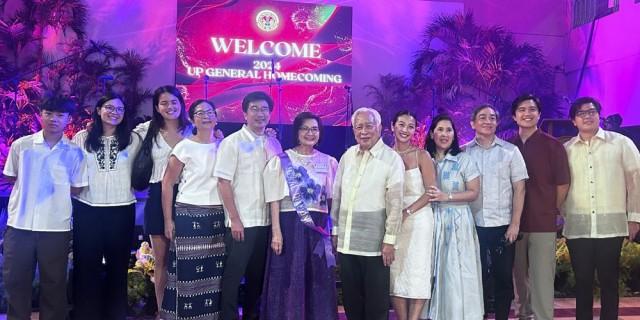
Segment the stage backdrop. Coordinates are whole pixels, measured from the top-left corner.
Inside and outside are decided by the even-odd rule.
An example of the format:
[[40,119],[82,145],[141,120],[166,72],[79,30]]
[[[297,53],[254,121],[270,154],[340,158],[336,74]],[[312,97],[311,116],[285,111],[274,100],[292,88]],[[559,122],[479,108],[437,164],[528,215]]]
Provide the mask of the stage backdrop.
[[249,92],[258,90],[270,92],[275,101],[276,108],[272,114],[271,123],[289,124],[300,111],[310,111],[320,115],[325,125],[344,125],[346,121],[346,111],[351,80],[352,32],[352,11],[350,7],[262,0],[210,1],[203,5],[201,1],[179,0],[177,13],[176,82],[183,90],[187,103],[206,97],[214,101],[217,107],[219,120],[226,122],[244,122],[241,105],[242,97]]

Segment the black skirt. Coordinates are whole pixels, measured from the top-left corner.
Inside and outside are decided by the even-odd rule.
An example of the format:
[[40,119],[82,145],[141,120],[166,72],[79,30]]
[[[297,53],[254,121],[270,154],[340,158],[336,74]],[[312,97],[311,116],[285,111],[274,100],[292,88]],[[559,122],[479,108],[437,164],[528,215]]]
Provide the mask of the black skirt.
[[[164,235],[164,219],[162,210],[161,197],[162,192],[161,183],[151,183],[148,190],[148,196],[144,210],[144,230],[146,235]],[[178,191],[178,187],[177,183],[174,187],[173,198],[173,215],[175,218],[175,201]]]

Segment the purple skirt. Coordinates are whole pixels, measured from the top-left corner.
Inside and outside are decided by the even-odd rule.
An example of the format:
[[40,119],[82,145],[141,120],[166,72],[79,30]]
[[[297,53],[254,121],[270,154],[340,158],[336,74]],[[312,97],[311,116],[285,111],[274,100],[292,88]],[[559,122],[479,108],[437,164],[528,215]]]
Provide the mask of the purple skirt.
[[[277,255],[269,248],[261,306],[260,319],[265,320],[332,320],[337,319],[337,308],[335,274],[335,268],[327,266],[326,257],[314,254],[314,249],[323,237],[320,233],[305,226],[301,223],[296,212],[280,212],[280,223],[283,240],[283,247],[281,255]],[[309,212],[316,225],[328,230],[327,226],[329,217],[327,213]]]

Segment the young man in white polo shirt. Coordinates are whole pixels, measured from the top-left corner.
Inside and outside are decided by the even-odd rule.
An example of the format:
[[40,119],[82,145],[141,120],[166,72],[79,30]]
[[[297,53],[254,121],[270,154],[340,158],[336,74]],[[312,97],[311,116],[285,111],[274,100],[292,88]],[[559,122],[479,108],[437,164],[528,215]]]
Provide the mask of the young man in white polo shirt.
[[58,97],[50,99],[43,104],[40,111],[42,130],[34,134],[17,139],[11,146],[3,174],[15,181],[9,200],[7,229],[4,240],[4,254],[3,277],[7,294],[8,310],[8,319],[27,319],[31,318],[32,284],[36,264],[38,265],[40,277],[40,319],[65,319],[67,315],[66,282],[72,211],[71,194],[76,194],[88,183],[84,174],[84,158],[81,150],[62,135],[71,118],[70,114],[75,110],[75,104],[71,99]]
[[222,279],[222,291],[221,302],[222,318],[226,320],[238,320],[238,290],[242,277],[245,277],[246,290],[245,301],[243,308],[243,319],[259,319],[259,299],[261,294],[264,275],[270,221],[264,195],[262,174],[267,162],[283,150],[276,138],[266,137],[265,132],[273,106],[273,100],[265,92],[251,92],[243,99],[242,106],[246,124],[238,131],[230,135],[222,141],[219,147],[214,176],[218,178],[218,188],[226,216],[227,233],[225,237],[225,243],[228,256],[225,263],[225,268]]

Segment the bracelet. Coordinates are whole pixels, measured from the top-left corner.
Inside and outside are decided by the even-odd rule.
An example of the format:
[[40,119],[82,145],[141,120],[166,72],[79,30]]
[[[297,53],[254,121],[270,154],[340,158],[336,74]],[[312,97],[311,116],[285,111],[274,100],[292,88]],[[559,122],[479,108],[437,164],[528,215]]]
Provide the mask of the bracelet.
[[452,193],[450,191],[448,194],[448,201],[452,201],[453,199]]
[[407,214],[408,215],[412,215],[413,213],[411,209],[408,208],[406,209],[405,210]]

